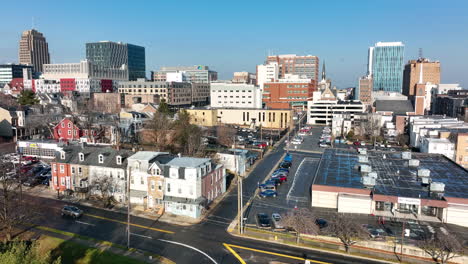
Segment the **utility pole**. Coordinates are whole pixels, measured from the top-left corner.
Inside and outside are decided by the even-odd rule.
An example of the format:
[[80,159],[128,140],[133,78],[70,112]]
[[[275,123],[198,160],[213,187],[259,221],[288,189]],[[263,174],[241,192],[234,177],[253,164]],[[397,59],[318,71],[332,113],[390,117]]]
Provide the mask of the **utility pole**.
[[[238,172],[238,166],[236,152],[234,154],[235,176],[237,176],[238,190],[238,233],[241,234],[243,233],[243,200],[242,193],[243,195],[242,184],[242,178],[240,174]],[[235,135],[234,137],[234,145],[235,143]]]
[[128,177],[127,178],[127,201],[127,249],[130,249],[130,213],[131,209],[130,196],[130,192],[131,174],[131,165],[129,164],[127,164]]

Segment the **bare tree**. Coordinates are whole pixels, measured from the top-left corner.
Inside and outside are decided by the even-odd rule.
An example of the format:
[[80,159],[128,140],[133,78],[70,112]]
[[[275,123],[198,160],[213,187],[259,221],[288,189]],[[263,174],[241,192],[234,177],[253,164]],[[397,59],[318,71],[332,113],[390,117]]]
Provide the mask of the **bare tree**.
[[338,213],[338,214],[333,215],[332,219],[327,229],[328,233],[340,239],[343,244],[345,248],[346,252],[349,252],[350,247],[359,241],[366,238],[366,233],[362,226],[359,225],[357,220],[356,220],[351,216]]
[[376,137],[380,135],[380,130],[379,121],[376,115],[374,114],[368,114],[367,119],[363,121],[360,122],[360,128],[359,126],[360,134],[366,137],[374,143],[375,143]]
[[113,177],[105,176],[97,176],[95,175],[91,183],[91,189],[94,193],[99,195],[104,207],[110,207],[114,198],[113,197],[114,192],[117,187],[117,183],[114,179]]
[[319,227],[315,223],[315,219],[314,215],[310,209],[307,209],[298,209],[289,211],[282,219],[282,223],[285,228],[294,230],[296,233],[296,243],[299,243],[301,233],[302,234],[306,234],[315,235],[319,233]]
[[234,138],[236,134],[236,129],[231,127],[225,126],[218,126],[216,132],[218,140],[218,143],[227,147],[231,147],[232,146],[234,142]]
[[421,241],[418,246],[431,256],[435,263],[445,264],[452,259],[463,252],[463,248],[457,237],[447,231],[445,232],[438,230],[432,237],[428,237]]
[[11,240],[13,233],[13,227],[16,225],[22,224],[28,221],[35,217],[34,210],[26,205],[25,199],[21,199],[21,183],[19,183],[7,172],[15,171],[12,163],[4,161],[3,156],[0,159],[0,231],[4,230],[7,242]]
[[151,131],[151,143],[155,145],[158,149],[159,150],[165,150],[168,144],[170,143],[168,138],[168,134],[172,124],[171,120],[169,119],[167,115],[159,112],[155,112],[153,118],[149,123],[148,128],[153,131]]

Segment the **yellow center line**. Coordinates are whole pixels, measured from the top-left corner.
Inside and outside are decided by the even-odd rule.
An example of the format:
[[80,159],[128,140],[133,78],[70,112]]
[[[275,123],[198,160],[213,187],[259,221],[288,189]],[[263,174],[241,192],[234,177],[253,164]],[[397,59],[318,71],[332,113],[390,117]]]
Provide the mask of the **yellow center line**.
[[238,259],[241,264],[246,264],[246,263],[238,254],[238,253],[233,250],[228,244],[224,243],[222,244]]
[[[228,250],[232,252],[232,248],[231,247],[252,251],[265,254],[273,255],[287,258],[299,260],[307,260],[313,263],[328,264],[332,264],[328,262],[316,261],[318,260],[307,259],[299,257],[292,256],[284,254],[277,253],[273,252],[267,251],[251,248],[236,245],[228,244],[223,244],[227,247],[229,247],[228,249]],[[231,250],[229,250],[229,248],[231,248]]]
[[[161,232],[170,234],[174,234],[175,232],[170,231],[156,228],[145,226],[137,224],[130,223],[131,226],[133,226],[151,230]],[[129,222],[121,221],[109,218],[96,215],[88,214],[84,214],[84,215],[95,218],[100,219],[111,221],[127,225],[128,223]]]

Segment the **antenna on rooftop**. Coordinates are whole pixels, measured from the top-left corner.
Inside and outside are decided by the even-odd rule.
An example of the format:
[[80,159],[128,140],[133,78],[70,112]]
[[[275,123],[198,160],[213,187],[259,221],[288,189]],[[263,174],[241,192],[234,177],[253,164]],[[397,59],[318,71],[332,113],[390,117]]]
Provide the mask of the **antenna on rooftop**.
[[34,23],[34,17],[32,17],[32,28],[33,30],[35,26]]
[[421,48],[419,48],[419,58],[422,59],[423,57],[423,49]]

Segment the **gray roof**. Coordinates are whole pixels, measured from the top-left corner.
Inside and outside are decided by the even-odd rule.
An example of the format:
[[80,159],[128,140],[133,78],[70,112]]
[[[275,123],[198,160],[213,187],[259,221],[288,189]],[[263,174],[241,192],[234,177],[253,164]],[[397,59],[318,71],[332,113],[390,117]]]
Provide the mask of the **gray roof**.
[[[94,146],[69,146],[62,149],[65,153],[65,159],[61,159],[61,152],[56,152],[56,161],[61,163],[76,164],[80,164],[90,166],[95,166],[117,168],[125,168],[127,164],[127,158],[133,154],[133,152],[129,150],[117,150],[110,147]],[[122,158],[122,164],[118,165],[116,162],[116,158],[119,154]],[[104,162],[99,164],[99,156],[101,153],[104,157]],[[79,161],[79,153],[84,153],[84,161]]]
[[401,115],[406,115],[407,112],[414,112],[414,109],[413,105],[410,100],[377,100],[375,101],[376,111],[393,112],[394,114]]
[[139,151],[128,158],[135,160],[144,160],[148,161],[152,160],[155,156],[157,156],[161,154],[170,154],[167,152],[163,152],[145,151]]
[[210,162],[210,159],[206,158],[202,158],[184,157],[174,157],[174,158],[167,162],[165,165],[179,167],[194,168],[199,166],[207,162]]

